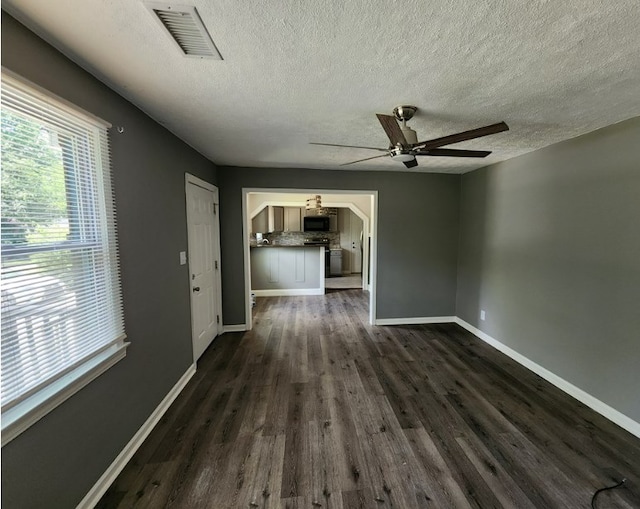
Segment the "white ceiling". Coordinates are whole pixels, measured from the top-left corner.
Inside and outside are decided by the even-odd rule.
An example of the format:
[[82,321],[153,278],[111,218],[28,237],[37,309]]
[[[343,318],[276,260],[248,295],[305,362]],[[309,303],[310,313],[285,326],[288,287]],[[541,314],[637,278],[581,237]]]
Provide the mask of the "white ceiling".
[[182,0],[196,6],[225,61],[184,58],[140,0],[2,0],[6,10],[220,166],[337,168],[340,164],[377,154],[367,150],[310,146],[308,141],[384,147],[389,143],[374,113],[388,113],[398,104],[413,104],[420,109],[409,125],[418,131],[420,141],[505,120],[512,130],[450,147],[494,150],[487,159],[419,157],[420,166],[410,170],[386,157],[341,168],[461,173],[500,161],[639,115],[640,112],[640,10],[637,0],[403,0],[274,0],[254,2],[231,0]]

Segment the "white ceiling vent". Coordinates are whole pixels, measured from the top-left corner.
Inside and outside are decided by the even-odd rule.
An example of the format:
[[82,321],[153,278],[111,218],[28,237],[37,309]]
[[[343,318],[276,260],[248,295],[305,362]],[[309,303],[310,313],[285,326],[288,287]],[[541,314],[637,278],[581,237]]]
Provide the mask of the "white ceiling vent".
[[218,59],[222,61],[222,57],[203,23],[195,7],[184,5],[144,1],[145,5],[165,29],[184,54],[189,57]]

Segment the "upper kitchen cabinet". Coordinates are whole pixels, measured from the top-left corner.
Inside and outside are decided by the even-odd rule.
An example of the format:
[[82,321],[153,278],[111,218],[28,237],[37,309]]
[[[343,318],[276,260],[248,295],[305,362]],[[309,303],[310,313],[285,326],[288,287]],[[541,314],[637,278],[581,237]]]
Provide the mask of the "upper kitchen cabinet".
[[252,233],[280,232],[285,231],[298,232],[303,231],[302,224],[302,219],[304,215],[304,207],[274,206],[265,206],[257,215],[252,218]]
[[302,225],[302,219],[304,212],[304,207],[284,207],[284,231],[293,231],[298,232],[303,230]]
[[277,232],[284,231],[285,229],[284,216],[285,218],[284,209],[286,208],[279,206],[274,206],[269,208],[271,208],[273,212],[273,226],[272,231]]

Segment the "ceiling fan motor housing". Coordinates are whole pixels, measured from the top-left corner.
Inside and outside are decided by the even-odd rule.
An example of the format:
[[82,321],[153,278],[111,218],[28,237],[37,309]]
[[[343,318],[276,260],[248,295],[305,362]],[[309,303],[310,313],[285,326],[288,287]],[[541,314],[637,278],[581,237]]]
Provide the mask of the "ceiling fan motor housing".
[[417,107],[408,105],[401,105],[394,108],[393,113],[395,117],[401,124],[400,128],[408,145],[410,146],[418,143],[416,132],[407,126],[406,122],[412,119],[418,109]]
[[418,141],[416,131],[406,126],[402,126],[401,129],[406,141],[410,146],[418,143]]

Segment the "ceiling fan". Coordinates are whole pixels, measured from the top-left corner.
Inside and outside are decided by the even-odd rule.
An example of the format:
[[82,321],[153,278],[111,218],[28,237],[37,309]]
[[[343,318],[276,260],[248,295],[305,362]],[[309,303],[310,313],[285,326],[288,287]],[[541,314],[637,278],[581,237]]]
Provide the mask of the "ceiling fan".
[[[502,122],[426,141],[418,142],[416,132],[405,124],[413,117],[418,108],[414,106],[403,105],[395,107],[392,115],[376,114],[390,141],[389,149],[326,143],[309,143],[316,145],[365,149],[374,150],[385,153],[379,155],[342,164],[343,166],[378,158],[390,156],[394,161],[401,161],[408,169],[417,166],[416,156],[461,157],[473,157],[482,158],[490,155],[490,151],[453,149],[440,147],[505,131],[509,129],[506,123]],[[399,120],[403,125],[397,124]]]

